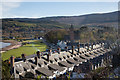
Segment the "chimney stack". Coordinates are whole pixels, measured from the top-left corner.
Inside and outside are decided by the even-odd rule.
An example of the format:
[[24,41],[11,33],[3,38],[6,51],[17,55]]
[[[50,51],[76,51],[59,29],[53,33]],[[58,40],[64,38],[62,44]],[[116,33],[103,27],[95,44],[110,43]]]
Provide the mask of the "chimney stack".
[[101,46],[102,48],[103,44],[101,41]]
[[85,44],[83,44],[83,48],[85,48]]
[[60,55],[61,49],[61,48],[58,48],[58,52]]
[[66,52],[68,52],[68,47],[66,45],[65,50],[66,48]]
[[47,57],[47,61],[49,61],[49,58],[50,54],[48,52]]
[[14,73],[14,56],[11,56],[10,59],[10,64],[11,70],[11,74]]
[[93,49],[93,43],[91,43],[91,49]]
[[80,45],[79,44],[77,45],[78,49],[78,53],[80,53]]
[[38,65],[38,57],[35,57],[35,64]]
[[72,54],[74,54],[74,47],[76,46],[72,46]]
[[87,45],[87,48],[88,46],[87,51],[89,51],[89,42]]
[[24,62],[26,61],[26,58],[25,54],[23,54],[21,55]]
[[35,52],[37,53],[37,56],[40,60],[41,55],[40,57],[40,51]]
[[49,48],[49,53],[51,56],[52,52],[51,54],[52,50],[50,49]]

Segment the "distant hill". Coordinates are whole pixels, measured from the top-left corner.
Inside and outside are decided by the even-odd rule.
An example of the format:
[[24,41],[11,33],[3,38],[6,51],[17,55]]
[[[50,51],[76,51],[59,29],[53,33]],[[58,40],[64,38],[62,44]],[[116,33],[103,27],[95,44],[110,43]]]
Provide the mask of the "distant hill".
[[37,18],[38,19],[30,18],[12,18],[2,19],[2,30],[1,29],[0,31],[2,31],[2,35],[2,36],[6,38],[11,37],[15,37],[19,38],[24,37],[32,37],[32,38],[36,36],[37,37],[42,36],[46,33],[52,30],[54,30],[68,28],[70,27],[70,24],[74,24],[72,25],[76,28],[80,28],[81,26],[96,27],[105,27],[103,26],[110,27],[117,27],[118,25],[118,13],[117,11],[115,12],[100,14],[92,14],[77,16],[59,16],[53,17]]
[[113,26],[117,26],[118,18],[118,11],[109,13],[97,14],[91,14],[79,16],[67,16],[55,17],[43,18],[40,20],[48,20],[55,21],[66,24],[82,25],[104,25]]
[[[92,14],[77,16],[61,16],[51,17],[39,18],[35,19],[29,18],[12,18],[13,21],[14,20],[16,20],[20,22],[35,23],[41,23],[42,24],[44,23],[47,24],[45,23],[49,24],[47,23],[54,24],[54,23],[61,24],[74,24],[74,25],[79,27],[83,25],[94,26],[103,25],[117,27],[118,17],[118,11],[114,11],[116,12],[105,13],[101,14],[97,13],[99,14]],[[12,19],[8,19],[9,20],[11,20]]]

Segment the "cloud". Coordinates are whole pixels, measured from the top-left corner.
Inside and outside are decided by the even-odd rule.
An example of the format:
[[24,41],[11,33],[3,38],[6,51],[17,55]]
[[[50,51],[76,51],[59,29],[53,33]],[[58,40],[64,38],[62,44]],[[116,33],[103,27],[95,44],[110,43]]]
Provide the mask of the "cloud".
[[13,2],[16,0],[3,0],[1,4],[2,4],[0,8],[0,13],[1,11],[0,16],[3,17],[10,15],[10,11],[15,8],[17,8],[21,5],[19,4],[24,0],[17,0],[20,2]]
[[2,7],[3,10],[1,11],[6,12],[14,8],[16,8],[20,6],[20,3],[14,2],[3,2]]

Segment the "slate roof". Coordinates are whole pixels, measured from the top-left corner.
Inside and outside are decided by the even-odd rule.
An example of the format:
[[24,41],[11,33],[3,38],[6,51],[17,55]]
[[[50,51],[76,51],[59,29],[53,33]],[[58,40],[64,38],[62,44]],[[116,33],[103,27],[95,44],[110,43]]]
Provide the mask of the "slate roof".
[[88,56],[93,59],[95,56],[88,53],[84,55],[87,56]]
[[79,56],[82,57],[88,60],[90,60],[90,57],[88,57],[82,54],[82,55]]
[[[19,73],[15,75],[19,76],[17,75],[19,75],[23,77],[25,76],[25,73],[29,71],[36,75],[36,73],[39,74],[43,74],[45,76],[52,76],[56,74],[54,72],[58,71],[62,72],[63,70],[63,74],[68,68],[69,70],[72,66],[73,69],[74,65],[82,64],[80,63],[85,62],[90,59],[98,56],[103,54],[108,50],[104,50],[104,48],[100,48],[93,50],[92,50],[88,52],[84,52],[87,50],[84,48],[80,48],[80,52],[81,53],[75,52],[79,50],[75,49],[77,50],[73,52],[75,53],[74,55],[70,53],[72,53],[72,50],[67,51],[69,52],[63,51],[59,53],[61,54],[55,53],[50,55],[52,56],[49,56],[49,61],[45,60],[47,59],[47,56],[45,55],[40,58],[40,60],[38,57],[38,65],[34,64],[35,63],[34,56],[36,56],[36,54],[33,55],[28,57],[27,58],[26,62],[21,61],[17,62],[15,62],[15,70]],[[42,66],[37,66],[39,65],[44,65]],[[81,56],[84,58],[79,57]],[[83,50],[84,54],[82,52]],[[57,59],[57,63],[56,61]],[[34,71],[35,69],[35,73]]]
[[23,67],[21,63],[16,63],[15,66],[15,68],[18,74],[20,74],[24,72],[24,71]]
[[54,64],[49,64],[48,66],[53,69],[56,70],[61,71],[65,70],[65,68],[58,66],[60,65]]
[[73,64],[70,64],[65,61],[62,61],[57,63],[60,64],[68,68],[73,67]]
[[74,57],[74,59],[78,60],[80,62],[85,62],[86,60],[87,59],[83,59],[78,56]]
[[73,60],[75,59],[69,58],[65,61],[67,61],[71,63],[76,65],[80,64],[80,62]]
[[28,63],[32,69],[34,69],[38,66],[36,64],[29,62]]
[[27,70],[31,68],[30,67],[28,63],[21,62],[23,63],[21,63],[23,67],[24,68]]
[[43,67],[41,67],[39,68],[35,71],[43,74],[43,75],[48,76],[53,76],[55,74],[53,72]]

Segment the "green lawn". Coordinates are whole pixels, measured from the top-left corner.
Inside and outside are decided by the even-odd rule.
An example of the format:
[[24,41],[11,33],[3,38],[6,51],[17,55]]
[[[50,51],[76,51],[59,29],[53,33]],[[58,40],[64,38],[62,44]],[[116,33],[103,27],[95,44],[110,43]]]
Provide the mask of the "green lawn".
[[[2,53],[2,59],[3,61],[9,59],[11,55],[12,56],[19,57],[20,55],[20,58],[22,53],[23,53],[27,55],[29,55],[34,54],[37,50],[44,51],[45,51],[47,47],[44,43],[39,43],[42,41],[36,40],[29,40],[30,44],[27,44],[18,48],[19,49],[13,49],[6,52]],[[23,42],[28,42],[26,41],[25,41]]]

